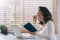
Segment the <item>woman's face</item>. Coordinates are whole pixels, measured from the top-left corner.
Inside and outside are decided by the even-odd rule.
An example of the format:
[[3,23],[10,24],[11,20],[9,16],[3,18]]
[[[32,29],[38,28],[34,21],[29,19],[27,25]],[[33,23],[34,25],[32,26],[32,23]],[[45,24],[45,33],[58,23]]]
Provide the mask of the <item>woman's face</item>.
[[38,20],[41,21],[45,20],[44,19],[43,14],[41,11],[38,11],[37,16],[38,16]]

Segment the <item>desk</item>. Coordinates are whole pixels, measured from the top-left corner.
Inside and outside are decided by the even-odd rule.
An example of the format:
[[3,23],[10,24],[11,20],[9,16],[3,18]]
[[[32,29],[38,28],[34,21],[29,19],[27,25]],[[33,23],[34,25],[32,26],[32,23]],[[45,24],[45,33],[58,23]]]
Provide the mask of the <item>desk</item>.
[[[4,35],[0,33],[0,40],[20,40],[22,39],[17,39],[16,36],[11,35],[13,34]],[[37,40],[35,39],[24,39],[27,40]]]

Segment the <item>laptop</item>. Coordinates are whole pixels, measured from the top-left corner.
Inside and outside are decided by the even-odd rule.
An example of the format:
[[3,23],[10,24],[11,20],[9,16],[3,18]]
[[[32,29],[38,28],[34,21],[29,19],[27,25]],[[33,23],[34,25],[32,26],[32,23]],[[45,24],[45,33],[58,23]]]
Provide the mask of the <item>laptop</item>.
[[18,26],[16,25],[12,25],[13,30],[14,34],[17,38],[20,37],[18,38],[23,38],[20,31]]
[[22,32],[21,34],[19,27],[16,25],[12,25],[13,31],[15,36],[20,39],[35,39],[37,37],[33,36],[22,36]]

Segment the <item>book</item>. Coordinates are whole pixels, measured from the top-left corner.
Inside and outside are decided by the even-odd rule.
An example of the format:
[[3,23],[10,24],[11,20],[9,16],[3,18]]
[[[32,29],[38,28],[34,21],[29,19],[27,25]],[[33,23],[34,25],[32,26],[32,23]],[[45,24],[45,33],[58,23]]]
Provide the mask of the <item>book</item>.
[[23,27],[29,31],[32,32],[36,32],[38,30],[30,23],[26,23]]

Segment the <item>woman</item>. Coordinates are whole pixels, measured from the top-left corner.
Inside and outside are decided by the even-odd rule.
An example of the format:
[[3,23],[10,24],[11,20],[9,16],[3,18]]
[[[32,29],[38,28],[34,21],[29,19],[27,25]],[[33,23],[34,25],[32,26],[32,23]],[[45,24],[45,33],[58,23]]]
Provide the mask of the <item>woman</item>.
[[[39,35],[40,37],[47,38],[48,40],[58,40],[56,39],[56,35],[55,35],[54,23],[53,22],[52,16],[50,12],[46,7],[39,7],[39,9],[37,15],[33,17],[33,20],[35,24],[38,16],[38,20],[40,25],[40,24],[44,26],[42,28],[39,28],[39,30],[37,29],[37,31],[34,32],[30,32],[30,34],[32,34],[32,35],[36,35],[37,31],[43,30],[44,29],[44,32],[46,32],[46,34],[43,33],[43,34]],[[46,28],[48,28],[46,29]],[[48,34],[46,35],[46,34]],[[47,32],[46,32],[47,31]]]
[[[54,25],[51,13],[50,12],[46,7],[39,7],[39,9],[36,17],[35,15],[33,18],[34,23],[36,23],[37,16],[40,23],[39,24],[43,25],[43,27],[39,29],[43,30],[44,27],[48,29],[47,30],[48,35],[44,34],[46,35],[40,35],[40,37],[44,37],[49,39],[47,40],[57,40],[56,37],[55,32]],[[35,33],[34,31],[33,33]],[[46,25],[47,25],[47,26],[46,27]]]

